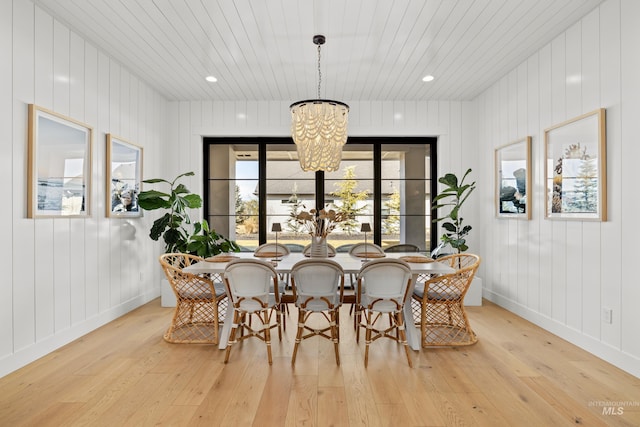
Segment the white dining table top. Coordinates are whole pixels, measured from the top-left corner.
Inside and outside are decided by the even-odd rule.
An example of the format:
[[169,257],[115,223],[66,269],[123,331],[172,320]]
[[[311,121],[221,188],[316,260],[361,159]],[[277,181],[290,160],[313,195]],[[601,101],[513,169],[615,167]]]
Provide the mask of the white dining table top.
[[[453,268],[446,264],[435,261],[424,263],[409,262],[413,274],[422,274],[426,273],[435,274],[447,274],[455,271]],[[338,253],[333,257],[327,258],[338,262],[342,267],[346,275],[358,273],[360,269],[365,262],[363,258],[358,257],[345,253]],[[195,274],[219,273],[223,273],[229,261],[221,262],[213,262],[204,260],[191,265],[185,268],[184,271]],[[274,263],[275,270],[279,273],[290,273],[291,269],[298,261],[309,258],[300,253],[293,252],[288,255],[282,256],[280,260]],[[240,252],[228,254],[239,258],[260,259],[271,263],[271,258],[256,258],[252,252]],[[384,257],[391,258],[399,258],[405,256],[417,256],[420,254],[414,253],[386,253]],[[368,258],[369,261],[374,258]]]

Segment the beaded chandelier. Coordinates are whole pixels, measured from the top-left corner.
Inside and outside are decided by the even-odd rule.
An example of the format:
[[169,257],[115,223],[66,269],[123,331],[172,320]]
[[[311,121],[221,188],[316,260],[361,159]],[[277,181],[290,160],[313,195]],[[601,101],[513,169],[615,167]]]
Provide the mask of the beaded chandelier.
[[343,102],[325,99],[320,99],[321,93],[321,79],[320,56],[321,45],[325,43],[325,36],[316,34],[313,38],[313,43],[317,45],[318,57],[318,99],[303,100],[291,104],[290,108],[292,119],[291,129],[292,137],[296,145],[301,168],[305,171],[337,171],[341,160],[342,146],[347,142],[347,129],[349,106]]

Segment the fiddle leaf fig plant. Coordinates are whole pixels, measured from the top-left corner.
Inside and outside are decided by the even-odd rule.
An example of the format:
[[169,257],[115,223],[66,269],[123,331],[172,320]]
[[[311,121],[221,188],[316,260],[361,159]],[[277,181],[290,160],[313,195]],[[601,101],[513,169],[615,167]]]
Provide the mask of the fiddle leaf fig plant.
[[447,173],[437,181],[447,186],[433,199],[433,205],[435,209],[450,207],[448,214],[432,221],[435,223],[442,221],[442,226],[446,232],[441,237],[442,242],[441,245],[449,245],[459,253],[469,250],[465,238],[472,229],[470,225],[463,225],[463,218],[460,213],[461,207],[475,189],[475,181],[470,184],[465,184],[465,180],[472,170],[470,167],[465,173],[460,181],[455,174]]
[[155,190],[142,191],[138,195],[138,205],[145,210],[167,209],[164,215],[154,221],[149,235],[152,240],[157,241],[161,236],[165,244],[165,253],[173,253],[177,252],[193,254],[203,257],[208,257],[224,252],[236,252],[240,250],[239,246],[234,242],[215,232],[208,224],[206,220],[193,223],[192,232],[186,228],[184,224],[192,224],[189,214],[189,209],[196,209],[202,207],[202,200],[201,196],[191,193],[184,184],[178,182],[180,178],[187,176],[193,176],[194,172],[189,172],[178,175],[173,181],[156,178],[142,181],[151,184],[164,183],[168,184],[170,188],[168,193]]

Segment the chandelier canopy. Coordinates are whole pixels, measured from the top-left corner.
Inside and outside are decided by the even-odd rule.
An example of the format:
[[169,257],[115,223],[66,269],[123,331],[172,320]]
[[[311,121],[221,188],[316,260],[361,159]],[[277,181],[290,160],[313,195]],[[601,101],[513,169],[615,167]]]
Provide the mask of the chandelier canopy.
[[337,171],[341,160],[342,146],[347,142],[347,130],[349,106],[343,102],[325,99],[321,99],[321,78],[320,57],[321,45],[325,43],[325,36],[316,34],[313,38],[313,43],[317,45],[318,55],[318,98],[300,101],[291,104],[290,108],[292,119],[291,129],[292,137],[296,145],[301,168],[305,171]]

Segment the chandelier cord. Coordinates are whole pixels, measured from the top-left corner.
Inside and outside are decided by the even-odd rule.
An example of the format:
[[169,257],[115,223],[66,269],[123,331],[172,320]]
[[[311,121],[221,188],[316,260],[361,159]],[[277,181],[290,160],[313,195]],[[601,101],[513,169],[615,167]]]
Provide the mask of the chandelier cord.
[[320,62],[321,58],[321,46],[319,43],[317,48],[318,52],[318,99],[322,98],[321,97],[321,84],[322,78]]

